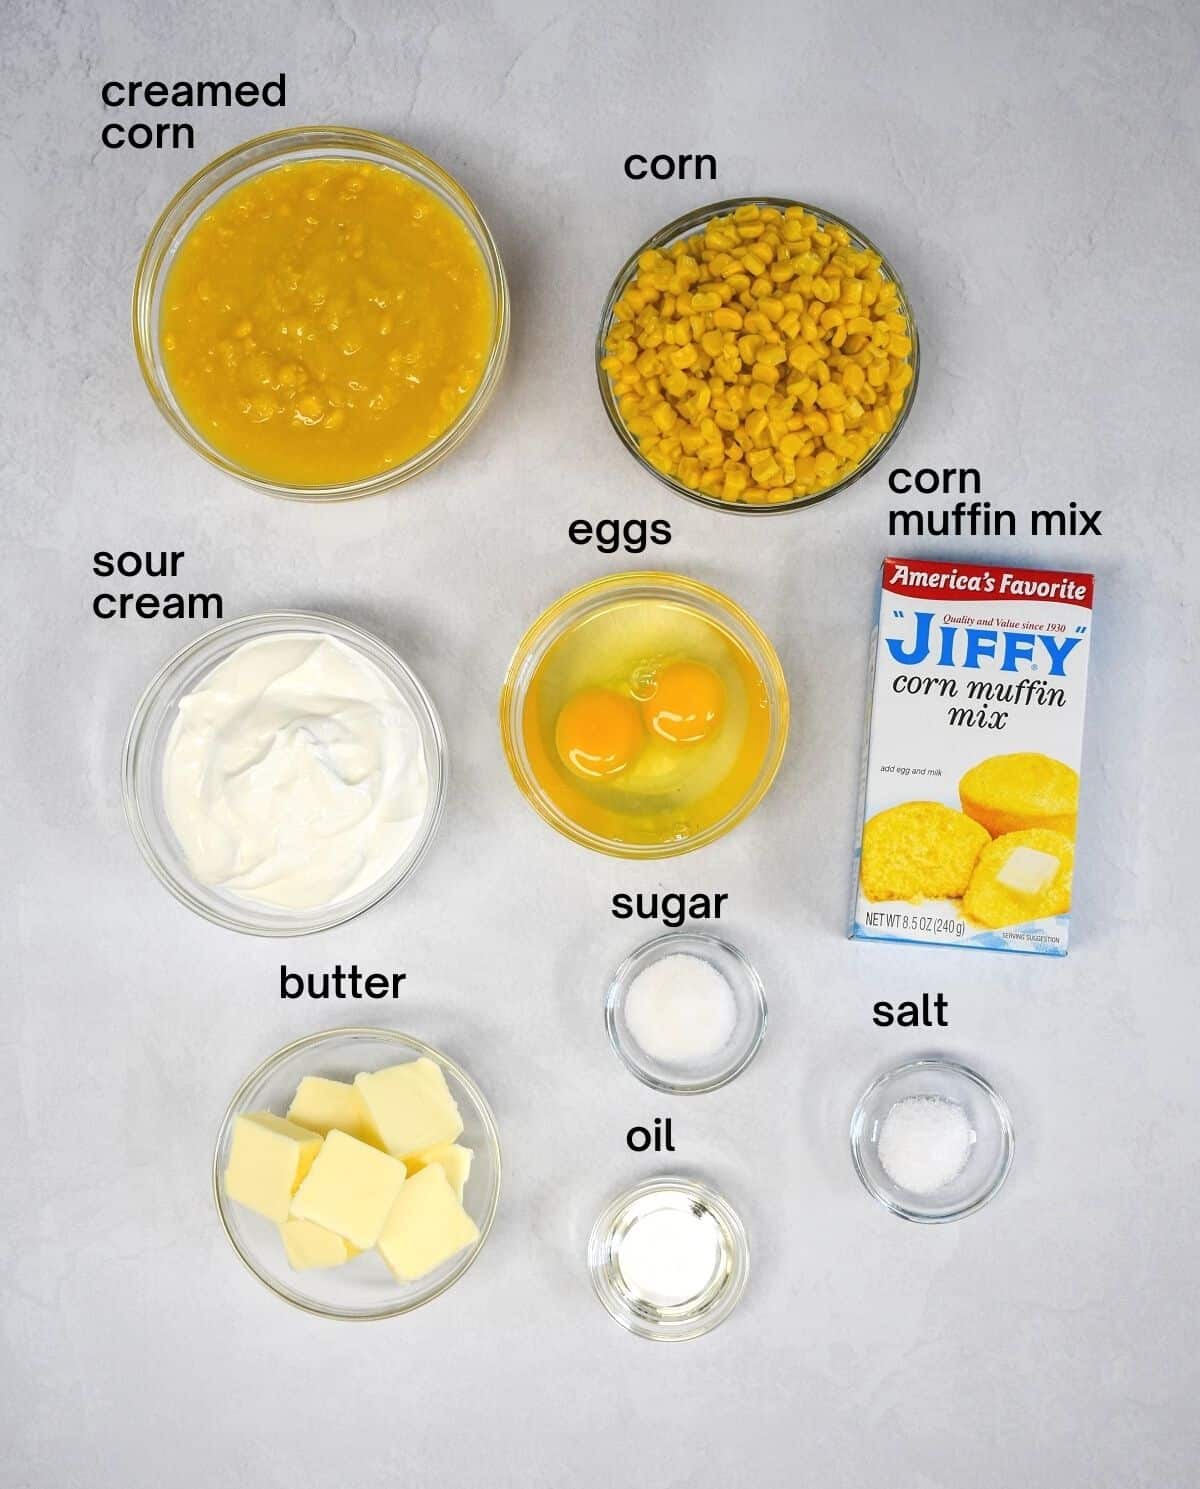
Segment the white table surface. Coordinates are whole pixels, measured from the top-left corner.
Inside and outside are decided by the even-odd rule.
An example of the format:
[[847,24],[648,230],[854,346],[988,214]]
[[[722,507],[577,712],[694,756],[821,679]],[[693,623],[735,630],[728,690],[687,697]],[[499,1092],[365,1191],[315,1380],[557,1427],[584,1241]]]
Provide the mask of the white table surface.
[[[613,1485],[1187,1486],[1197,1481],[1197,1120],[1195,893],[1197,187],[1196,10],[1182,1],[1002,5],[450,4],[13,3],[3,50],[5,693],[4,1011],[0,1178],[3,1482],[16,1486]],[[372,126],[426,149],[471,189],[500,242],[515,301],[511,361],[488,417],[451,460],[412,486],[362,503],[302,507],[253,494],[190,455],[150,405],[131,351],[127,308],[136,255],[162,203],[205,160],[261,130],[322,120]],[[851,943],[844,938],[870,604],[887,538],[886,470],[894,464],[975,465],[993,505],[1104,507],[1101,539],[907,543],[917,553],[1093,568],[1098,577],[1073,949],[1067,961]],[[152,671],[202,624],[94,619],[92,552],[182,547],[188,588],[221,590],[229,617],[283,605],[327,609],[374,628],[409,659],[442,710],[454,767],[449,809],[430,859],[403,893],[340,931],[282,945],[224,934],[170,900],[141,862],[122,818],[117,759],[132,706]],[[892,460],[837,501],[772,523],[695,510],[639,472],[604,421],[591,362],[596,315],[617,265],[641,237],[706,198],[758,191],[797,195],[841,212],[885,247],[911,291],[923,342],[922,388]],[[279,964],[407,971],[407,995],[378,1016],[458,1054],[492,1098],[508,1169],[499,1220],[479,1263],[452,1293],[402,1321],[355,1328],[289,1310],[238,1266],[213,1212],[208,1170],[217,1120],[241,1076],[278,1045],[356,1013],[279,1001]],[[514,790],[497,740],[496,693],[515,639],[543,606],[580,581],[641,563],[570,545],[570,518],[669,518],[664,564],[729,590],[775,638],[794,693],[794,727],[780,779],[757,815],[721,844],[675,862],[630,866],[586,854],[544,827]],[[609,969],[653,929],[611,919],[612,892],[654,888],[729,892],[724,930],[760,965],[772,1004],[768,1040],[752,1069],[719,1094],[670,1102],[635,1084],[605,1044],[600,1002]],[[596,1304],[583,1261],[589,1223],[614,1192],[656,1168],[625,1148],[625,1129],[657,1114],[675,1117],[678,1166],[715,1182],[741,1210],[753,1239],[752,1281],[740,1310],[707,1339],[668,1348],[628,1337]],[[906,1226],[869,1201],[850,1168],[846,1123],[858,1093],[882,1067],[934,1046],[979,1066],[1009,1098],[1018,1131],[1017,1163],[999,1201],[958,1226]],[[194,153],[103,151],[99,86],[108,78],[266,78],[284,69],[288,108],[196,112]],[[631,150],[715,152],[717,184],[629,182],[621,167]],[[947,993],[945,1034],[873,1028],[873,999]]]

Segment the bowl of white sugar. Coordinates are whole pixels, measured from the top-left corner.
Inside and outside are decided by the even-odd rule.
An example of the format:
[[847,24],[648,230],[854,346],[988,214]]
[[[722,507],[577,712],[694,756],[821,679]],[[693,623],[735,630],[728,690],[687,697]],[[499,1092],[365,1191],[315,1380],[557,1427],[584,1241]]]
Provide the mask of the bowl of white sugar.
[[676,1095],[711,1091],[729,1082],[747,1066],[761,1044],[766,1024],[766,1002],[760,977],[744,954],[726,941],[707,935],[678,932],[660,936],[637,949],[620,965],[609,986],[605,1006],[606,1026],[615,1052],[637,1078],[653,1088]]
[[904,1219],[922,1223],[936,1223],[958,1220],[980,1209],[996,1195],[1007,1177],[1014,1152],[1013,1126],[1007,1103],[979,1073],[946,1058],[928,1057],[903,1064],[876,1079],[859,1100],[851,1121],[851,1148],[855,1168],[865,1188],[885,1208]]

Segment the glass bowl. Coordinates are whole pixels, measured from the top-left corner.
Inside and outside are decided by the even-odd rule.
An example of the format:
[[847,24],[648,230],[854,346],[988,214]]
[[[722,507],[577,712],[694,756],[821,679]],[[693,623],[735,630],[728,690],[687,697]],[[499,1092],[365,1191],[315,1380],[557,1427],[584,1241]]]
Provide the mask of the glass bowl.
[[[658,859],[690,852],[723,837],[752,812],[771,786],[780,765],[788,734],[789,704],[786,680],[773,645],[749,615],[720,591],[682,576],[656,571],[615,574],[592,581],[562,597],[534,621],[520,641],[507,670],[500,699],[500,722],[504,749],[512,774],[523,796],[546,822],[576,843],[611,856],[632,859]],[[694,835],[652,843],[637,843],[600,836],[578,825],[551,800],[533,773],[524,741],[522,718],[529,687],[546,652],[566,631],[587,616],[624,600],[662,600],[698,611],[732,637],[748,652],[761,676],[770,713],[770,738],[758,776],[739,803],[722,818]]]
[[[703,1183],[689,1178],[662,1176],[644,1181],[614,1199],[597,1218],[589,1239],[588,1264],[594,1290],[607,1312],[634,1335],[664,1343],[700,1337],[727,1319],[743,1295],[749,1275],[749,1241],[740,1217],[728,1202]],[[641,1222],[666,1211],[688,1216],[703,1226],[712,1245],[714,1264],[706,1279],[695,1281],[684,1296],[672,1302],[645,1296],[645,1288],[622,1267],[622,1251],[627,1239]]]
[[[127,733],[122,758],[122,788],[126,817],[138,847],[155,875],[182,903],[214,923],[239,932],[268,936],[296,936],[325,930],[356,917],[391,893],[413,873],[431,843],[442,814],[447,784],[446,742],[435,708],[423,686],[396,653],[370,633],[348,622],[315,613],[277,610],[224,623],[185,647],[161,668],[141,695]],[[430,786],[424,818],[409,848],[385,875],[357,894],[329,905],[306,910],[287,910],[260,904],[199,882],[192,873],[166,813],[162,784],[163,759],[179,701],[211,670],[245,642],[285,632],[329,636],[348,645],[379,667],[413,710],[419,725]]]
[[[619,271],[605,301],[595,347],[596,369],[604,410],[622,443],[644,469],[680,496],[714,510],[754,514],[787,512],[810,507],[840,492],[868,473],[891,445],[908,417],[916,393],[920,367],[919,341],[915,317],[901,281],[888,260],[865,234],[829,210],[790,199],[768,196],[749,196],[726,199],[688,212],[659,230],[633,252]],[[828,488],[780,503],[751,503],[727,501],[690,488],[676,478],[656,469],[644,456],[636,438],[627,427],[616,400],[610,377],[602,366],[616,305],[637,273],[639,256],[648,251],[660,250],[697,233],[714,217],[724,216],[745,205],[779,208],[799,207],[816,217],[821,224],[844,228],[855,248],[879,255],[881,273],[896,286],[901,310],[908,322],[912,349],[907,359],[914,374],[905,392],[905,400],[892,426],[857,466]]]
[[[137,268],[133,296],[133,339],[141,372],[155,404],[177,434],[212,464],[251,486],[277,496],[308,501],[337,501],[373,494],[398,485],[432,467],[454,448],[478,420],[498,383],[508,347],[510,312],[508,289],[497,246],[481,214],[462,186],[436,163],[408,145],[377,133],[341,126],[296,127],[252,139],[218,157],[188,181],[166,207],[152,229]],[[454,422],[438,439],[388,471],[338,485],[296,486],[262,477],[214,447],[187,419],[173,393],[162,361],[158,332],[163,291],[176,252],[198,219],[227,191],[262,171],[287,163],[323,158],[359,161],[397,170],[434,194],[453,211],[475,242],[485,265],[493,300],[493,328],[489,355],[476,390]]]
[[[958,1220],[978,1210],[997,1194],[1009,1173],[1015,1142],[1010,1112],[1003,1099],[984,1078],[964,1065],[939,1057],[926,1057],[901,1065],[876,1079],[859,1100],[851,1121],[850,1138],[854,1166],[865,1188],[886,1209],[906,1220],[922,1223],[941,1223]],[[934,1097],[956,1102],[965,1110],[971,1128],[970,1153],[962,1172],[947,1184],[929,1194],[916,1194],[897,1185],[884,1168],[878,1153],[878,1139],[884,1122],[895,1103],[910,1097]]]
[[[258,1066],[239,1087],[222,1120],[214,1154],[212,1176],[214,1198],[226,1235],[243,1264],[278,1297],[314,1315],[355,1321],[388,1318],[412,1311],[446,1291],[470,1268],[485,1243],[496,1215],[501,1181],[501,1159],[497,1127],[486,1100],[470,1077],[450,1058],[412,1037],[386,1029],[349,1027],[311,1035],[287,1045]],[[284,1116],[302,1076],[316,1075],[350,1082],[359,1071],[372,1071],[419,1056],[439,1064],[464,1120],[464,1131],[458,1141],[472,1149],[474,1156],[462,1203],[480,1232],[476,1243],[413,1284],[397,1281],[377,1252],[363,1253],[337,1268],[292,1271],[274,1223],[226,1198],[223,1181],[236,1116],[265,1109]]]
[[[714,936],[680,931],[664,934],[639,947],[620,965],[610,985],[605,1002],[605,1020],[610,1042],[623,1063],[640,1081],[657,1090],[676,1095],[695,1094],[714,1090],[730,1082],[751,1062],[763,1039],[766,1022],[766,1000],[759,975],[741,950]],[[678,1063],[662,1061],[642,1049],[629,1028],[625,1016],[626,997],[633,982],[648,967],[668,955],[690,955],[711,964],[725,979],[733,994],[737,1018],[732,1035],[723,1048],[707,1060]]]

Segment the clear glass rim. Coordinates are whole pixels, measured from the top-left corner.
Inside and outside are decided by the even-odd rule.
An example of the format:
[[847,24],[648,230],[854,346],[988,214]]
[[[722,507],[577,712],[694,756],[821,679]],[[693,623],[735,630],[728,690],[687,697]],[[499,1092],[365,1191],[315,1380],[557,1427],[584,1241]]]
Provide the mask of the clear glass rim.
[[[837,214],[802,201],[776,196],[752,195],[730,198],[688,211],[653,234],[632,253],[615,277],[603,307],[595,348],[595,364],[601,399],[608,419],[622,443],[642,468],[681,497],[712,510],[758,516],[807,509],[842,492],[871,471],[905,425],[914,401],[920,374],[920,348],[916,321],[906,289],[890,262],[870,238]],[[637,269],[640,256],[647,251],[660,249],[694,232],[713,217],[724,216],[745,205],[779,208],[799,207],[823,224],[844,228],[857,246],[878,255],[882,272],[896,287],[902,308],[908,320],[912,350],[908,359],[913,371],[904,402],[893,425],[863,460],[841,480],[819,492],[778,503],[728,502],[693,489],[653,466],[643,454],[634,435],[628,430],[613,393],[611,380],[601,364],[613,319],[614,308]]]
[[[373,908],[410,878],[427,855],[441,822],[448,788],[447,742],[437,710],[423,684],[394,649],[371,632],[341,618],[313,611],[275,610],[226,621],[185,645],[160,666],[140,695],[126,733],[121,756],[122,799],[127,823],[144,861],[175,898],[209,922],[235,932],[267,938],[288,938],[314,934],[345,924]],[[190,891],[191,876],[176,875],[160,857],[145,826],[143,806],[137,784],[137,773],[150,714],[159,694],[181,666],[217,642],[244,630],[247,641],[276,625],[312,625],[357,644],[373,662],[372,650],[384,654],[393,670],[401,676],[418,704],[435,747],[427,763],[431,791],[417,849],[400,872],[382,875],[365,903],[348,910],[353,899],[312,912],[295,924],[268,924],[256,919],[256,907],[248,901],[242,914],[221,913]]]
[[[786,748],[790,711],[787,683],[775,647],[755,621],[737,603],[716,588],[678,574],[650,569],[602,576],[572,590],[550,605],[529,625],[516,646],[505,675],[500,698],[500,727],[505,755],[519,791],[544,821],[574,842],[608,856],[633,860],[665,859],[698,850],[726,835],[756,809],[774,782]],[[676,602],[698,602],[712,606],[737,635],[759,667],[772,710],[772,736],[756,782],[735,808],[705,831],[685,841],[660,844],[617,843],[588,832],[556,809],[541,790],[526,764],[521,715],[529,682],[544,652],[579,613],[596,601],[620,597],[623,590],[627,597],[659,598]]]
[[[481,416],[498,383],[507,353],[511,311],[508,285],[496,242],[474,201],[458,181],[421,151],[389,136],[348,126],[297,126],[261,135],[233,147],[196,172],[172,197],[150,231],[135,274],[132,303],[132,332],[139,369],[156,406],[176,434],[212,465],[257,490],[286,499],[314,502],[348,500],[392,489],[435,465],[463,439]],[[493,337],[486,366],[470,400],[447,430],[432,443],[389,471],[351,482],[313,486],[298,486],[260,476],[211,446],[176,409],[155,359],[157,327],[153,320],[156,290],[167,261],[186,235],[198,208],[216,199],[245,167],[259,165],[265,169],[298,158],[324,155],[366,159],[421,180],[424,175],[436,182],[470,231],[483,256],[494,300]]]
[[[850,1124],[850,1147],[855,1170],[864,1188],[883,1208],[905,1220],[921,1224],[941,1224],[960,1220],[982,1209],[1002,1188],[1010,1171],[1015,1151],[1015,1134],[1009,1107],[997,1090],[973,1068],[944,1056],[928,1055],[907,1061],[884,1072],[871,1082],[857,1103]],[[1000,1170],[991,1184],[970,1203],[943,1212],[923,1213],[907,1207],[877,1186],[866,1169],[861,1152],[864,1125],[868,1109],[878,1092],[893,1081],[911,1073],[932,1069],[947,1071],[975,1086],[987,1097],[996,1115],[1001,1135],[1002,1159]]]
[[[729,942],[712,934],[679,929],[666,932],[642,944],[627,956],[612,976],[605,998],[605,1024],[610,1043],[624,1066],[646,1086],[671,1095],[704,1094],[727,1085],[745,1070],[758,1052],[765,1036],[768,1014],[765,992],[760,975],[745,953]],[[707,1080],[688,1082],[670,1082],[637,1063],[621,1038],[617,1023],[617,1012],[628,990],[632,969],[644,958],[653,953],[669,954],[670,946],[681,942],[701,943],[718,948],[736,962],[743,972],[756,1008],[756,1031],[752,1041],[739,1060],[726,1070]]]
[[[656,1342],[681,1342],[701,1337],[725,1322],[741,1300],[750,1275],[750,1251],[748,1235],[739,1214],[725,1198],[700,1179],[682,1175],[661,1175],[646,1179],[617,1195],[601,1212],[591,1230],[587,1248],[589,1273],[595,1294],[609,1315],[632,1335]],[[608,1242],[615,1222],[629,1206],[646,1194],[665,1190],[701,1203],[714,1218],[730,1244],[733,1266],[720,1293],[700,1312],[688,1318],[665,1321],[642,1319],[607,1283]]]
[[[502,1179],[502,1161],[499,1134],[490,1106],[477,1085],[456,1061],[415,1037],[377,1027],[353,1025],[307,1035],[292,1041],[261,1062],[240,1084],[221,1119],[214,1147],[211,1174],[213,1199],[224,1231],[236,1255],[250,1273],[275,1296],[311,1316],[347,1322],[373,1322],[409,1313],[442,1295],[468,1271],[478,1257],[492,1229],[499,1204]],[[289,1295],[264,1274],[239,1246],[228,1221],[222,1188],[220,1156],[225,1133],[241,1110],[250,1091],[273,1070],[296,1053],[345,1037],[379,1040],[396,1044],[422,1057],[429,1058],[447,1068],[469,1093],[479,1113],[496,1171],[494,1190],[482,1222],[478,1224],[479,1238],[463,1256],[461,1265],[426,1295],[375,1310],[354,1313],[314,1305]]]

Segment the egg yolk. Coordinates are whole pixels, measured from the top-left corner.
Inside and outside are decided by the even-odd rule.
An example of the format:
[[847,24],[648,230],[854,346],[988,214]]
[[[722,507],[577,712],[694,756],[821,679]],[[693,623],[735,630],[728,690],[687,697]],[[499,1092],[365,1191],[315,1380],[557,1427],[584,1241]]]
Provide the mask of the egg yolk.
[[579,692],[568,701],[559,713],[555,728],[555,745],[560,758],[571,771],[584,778],[602,778],[617,775],[631,764],[641,750],[644,740],[642,718],[636,703],[620,694],[601,688],[590,688]]
[[722,680],[713,669],[702,663],[683,661],[670,664],[659,674],[655,691],[640,707],[645,726],[657,736],[673,744],[696,744],[708,739],[719,730],[723,717],[725,688]]

